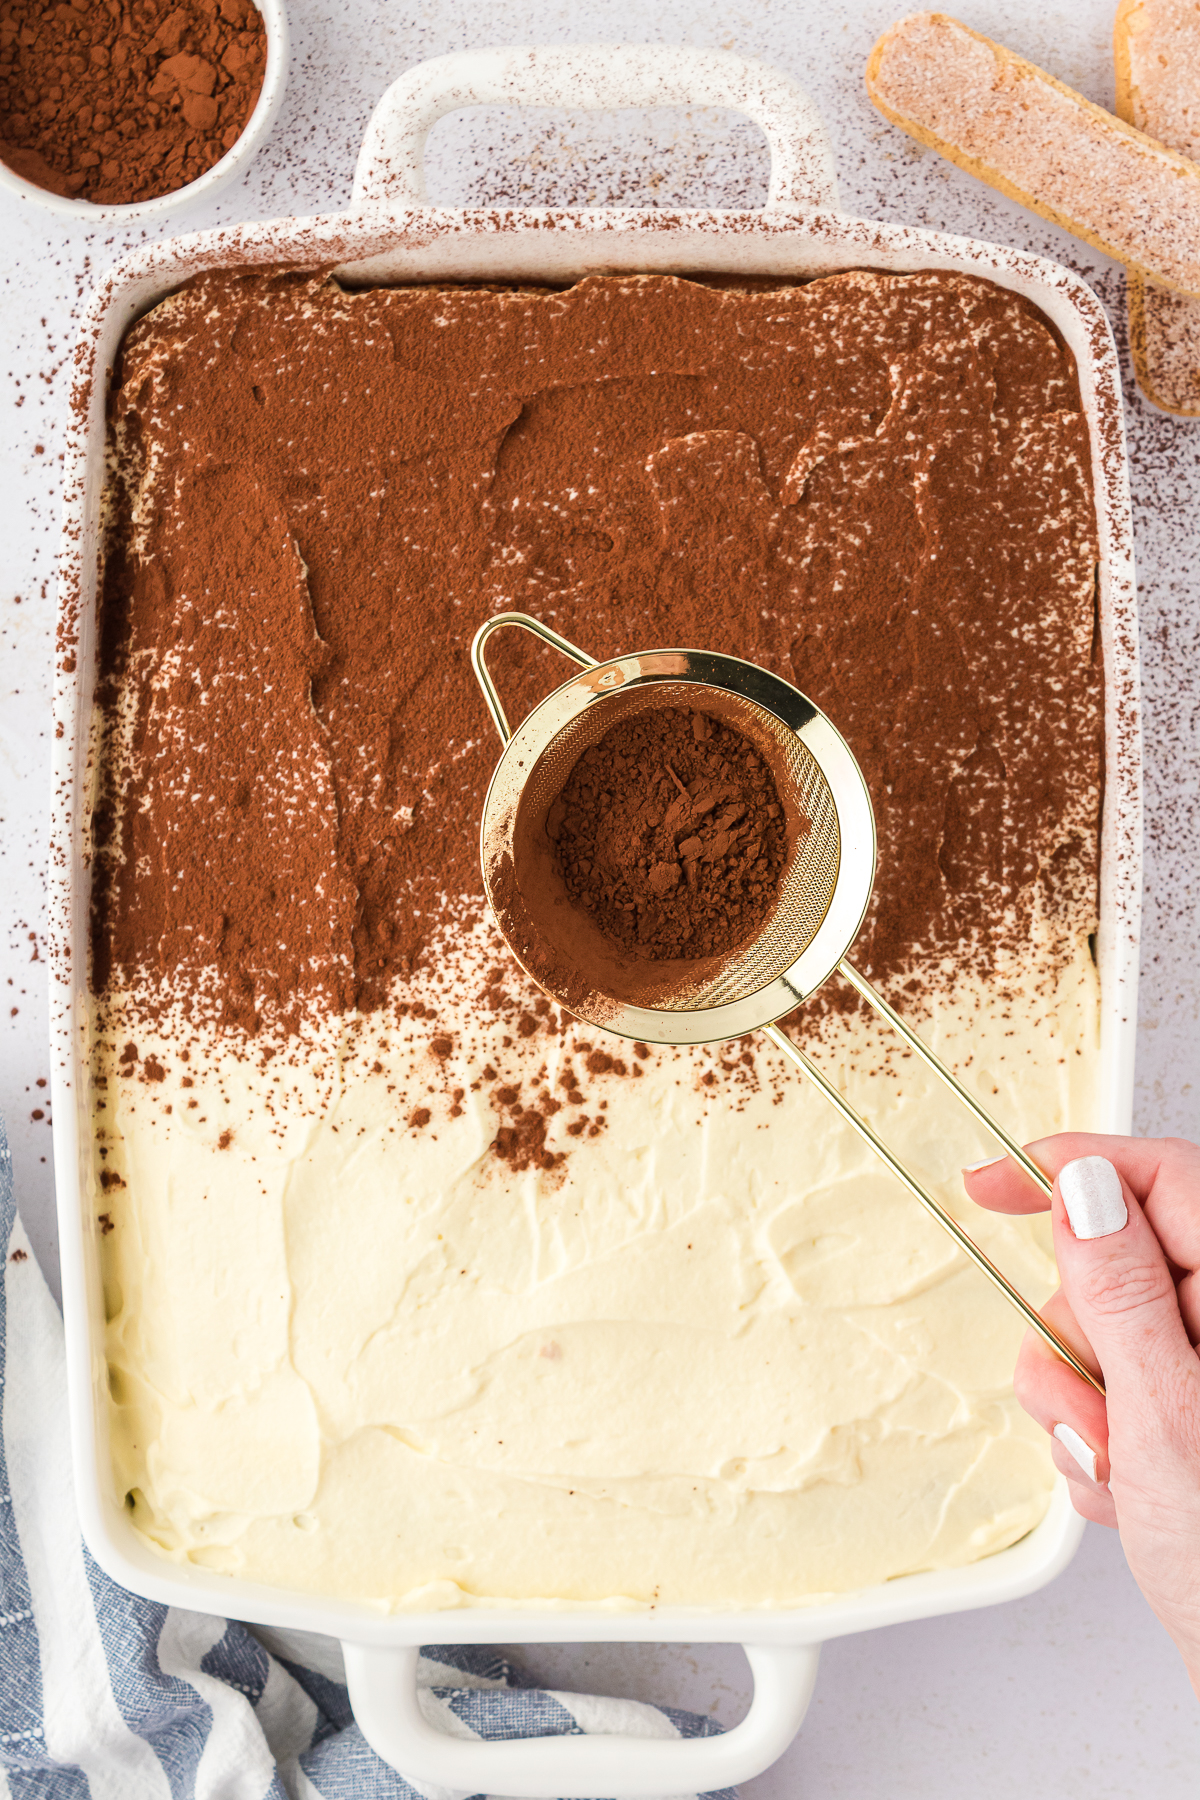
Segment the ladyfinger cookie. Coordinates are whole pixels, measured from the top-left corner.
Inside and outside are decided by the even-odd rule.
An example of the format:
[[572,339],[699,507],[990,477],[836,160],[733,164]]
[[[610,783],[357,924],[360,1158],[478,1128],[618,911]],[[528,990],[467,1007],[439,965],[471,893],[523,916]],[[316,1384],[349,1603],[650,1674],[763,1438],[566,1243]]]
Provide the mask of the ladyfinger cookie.
[[883,115],[966,170],[1152,280],[1183,294],[1200,295],[1200,166],[1095,105],[1008,50],[943,14],[924,12],[907,16],[882,35],[872,50],[867,67],[867,93]]
[[[1195,0],[1120,0],[1114,26],[1116,108],[1120,117],[1180,154],[1200,163],[1200,4]],[[1138,383],[1148,398],[1161,409],[1190,417],[1200,417],[1200,301],[1162,289],[1131,270],[1128,277],[1130,342]]]

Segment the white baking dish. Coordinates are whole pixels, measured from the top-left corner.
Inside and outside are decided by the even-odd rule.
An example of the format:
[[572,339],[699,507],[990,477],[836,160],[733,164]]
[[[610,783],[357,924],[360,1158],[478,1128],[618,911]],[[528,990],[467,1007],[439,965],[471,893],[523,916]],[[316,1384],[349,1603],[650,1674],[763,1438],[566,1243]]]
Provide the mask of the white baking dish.
[[[1100,1121],[1110,1131],[1130,1129],[1141,861],[1137,641],[1130,510],[1116,357],[1104,310],[1080,279],[1052,262],[986,243],[848,218],[838,212],[828,145],[811,105],[783,76],[724,52],[609,47],[464,53],[419,66],[388,90],[368,127],[349,213],[216,230],[146,246],[114,268],[91,301],[79,347],[62,551],[51,883],[53,1102],[74,1453],[82,1526],[93,1555],[118,1582],[153,1599],[272,1626],[330,1633],[343,1641],[352,1702],[366,1736],[383,1756],[413,1778],[466,1790],[534,1796],[643,1795],[721,1787],[755,1775],[785,1750],[807,1707],[822,1639],[1016,1598],[1048,1582],[1070,1559],[1082,1529],[1060,1480],[1044,1522],[1016,1546],[967,1568],[909,1576],[806,1609],[750,1613],[469,1610],[387,1616],[361,1605],[247,1583],[160,1559],[135,1533],[111,1479],[86,1060],[88,861],[83,836],[89,785],[97,548],[108,378],[121,336],[131,321],[197,271],[227,265],[331,266],[353,283],[496,279],[565,282],[588,273],[626,270],[812,276],[858,266],[890,271],[953,270],[983,276],[1031,298],[1054,323],[1075,355],[1091,436],[1100,544],[1099,610],[1106,678],[1106,765],[1099,954],[1103,998]],[[436,117],[465,105],[498,101],[582,107],[708,103],[740,108],[764,128],[773,157],[770,199],[762,212],[620,210],[467,212],[426,207],[420,174],[424,138]],[[448,1737],[426,1723],[416,1703],[415,1662],[419,1643],[610,1640],[743,1642],[756,1677],[749,1716],[725,1736],[684,1742],[611,1736],[483,1743]]]

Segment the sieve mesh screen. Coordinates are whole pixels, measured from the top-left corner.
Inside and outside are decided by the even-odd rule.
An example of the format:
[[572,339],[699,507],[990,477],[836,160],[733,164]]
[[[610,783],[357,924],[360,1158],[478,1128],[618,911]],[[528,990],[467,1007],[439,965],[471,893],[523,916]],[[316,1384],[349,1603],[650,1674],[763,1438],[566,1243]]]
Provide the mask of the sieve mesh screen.
[[785,722],[746,697],[699,682],[662,680],[604,695],[559,731],[540,754],[524,786],[519,808],[545,812],[560,792],[580,755],[624,717],[672,706],[707,712],[742,732],[767,760],[790,823],[802,822],[781,884],[779,899],[760,932],[724,961],[712,978],[657,1003],[665,1011],[696,1011],[740,1000],[758,991],[787,970],[815,936],[829,908],[839,871],[840,840],[835,799],[817,760]]

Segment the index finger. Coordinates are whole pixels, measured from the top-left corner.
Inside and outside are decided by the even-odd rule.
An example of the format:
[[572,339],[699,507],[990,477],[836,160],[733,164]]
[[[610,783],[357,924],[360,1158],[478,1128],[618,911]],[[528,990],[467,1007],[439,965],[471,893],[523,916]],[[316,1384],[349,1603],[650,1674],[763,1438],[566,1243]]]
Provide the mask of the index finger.
[[[1181,1139],[1144,1139],[1088,1133],[1062,1133],[1026,1145],[1031,1158],[1053,1179],[1066,1163],[1085,1156],[1102,1156],[1115,1166],[1141,1204],[1151,1226],[1169,1260],[1182,1270],[1200,1269],[1200,1148]],[[963,1171],[969,1197],[990,1210],[1013,1214],[1049,1211],[1050,1201],[1007,1155]]]

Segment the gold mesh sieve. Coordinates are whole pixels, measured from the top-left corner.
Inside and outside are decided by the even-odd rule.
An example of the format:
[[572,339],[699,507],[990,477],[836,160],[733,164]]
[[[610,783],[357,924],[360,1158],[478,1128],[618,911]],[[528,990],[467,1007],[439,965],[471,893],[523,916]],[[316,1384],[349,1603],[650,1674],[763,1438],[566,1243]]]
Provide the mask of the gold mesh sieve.
[[[601,663],[527,614],[503,613],[484,623],[472,643],[472,663],[505,749],[488,789],[481,826],[481,862],[485,888],[499,928],[521,966],[555,1002],[590,1023],[634,1040],[678,1045],[727,1040],[758,1029],[807,1076],[1040,1336],[1098,1392],[1104,1387],[880,1138],[821,1070],[775,1023],[837,972],[876,1010],[1048,1196],[1052,1187],[1045,1174],[846,958],[866,912],[875,873],[875,829],[869,794],[854,755],[826,716],[791,684],[742,659],[688,649],[658,649]],[[619,948],[566,894],[546,827],[549,811],[582,753],[623,717],[672,705],[698,710],[729,724],[751,742],[770,768],[787,823],[789,851],[777,901],[752,939],[721,957],[655,962]],[[493,632],[511,626],[527,631],[581,666],[511,731],[483,651]]]

